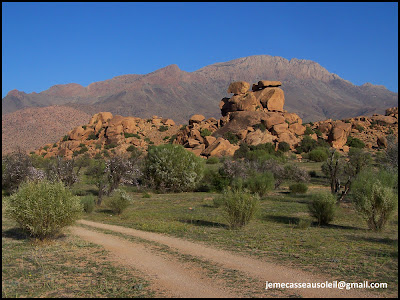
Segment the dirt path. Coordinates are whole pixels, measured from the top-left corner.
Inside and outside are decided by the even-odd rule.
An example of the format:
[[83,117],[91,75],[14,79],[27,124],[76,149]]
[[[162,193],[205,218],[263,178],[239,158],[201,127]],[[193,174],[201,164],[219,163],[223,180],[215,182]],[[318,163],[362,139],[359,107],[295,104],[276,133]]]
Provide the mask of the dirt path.
[[[242,297],[216,280],[210,280],[195,263],[187,264],[176,261],[171,257],[167,258],[152,252],[145,245],[128,241],[124,239],[78,227],[72,227],[73,233],[89,241],[103,246],[121,259],[125,265],[130,265],[151,275],[153,280],[160,287],[170,291],[172,297]],[[189,241],[160,234],[142,231],[124,227],[99,223],[80,219],[78,223],[127,235],[166,245],[180,253],[190,255],[203,260],[209,261],[218,266],[243,272],[250,277],[257,279],[261,284],[257,287],[263,292],[262,297],[276,297],[276,291],[272,295],[273,290],[265,290],[265,282],[290,282],[295,283],[330,282],[331,279],[299,270],[290,268],[217,249],[198,243],[194,243]],[[364,290],[314,289],[285,289],[286,295],[295,294],[305,297],[373,297]]]

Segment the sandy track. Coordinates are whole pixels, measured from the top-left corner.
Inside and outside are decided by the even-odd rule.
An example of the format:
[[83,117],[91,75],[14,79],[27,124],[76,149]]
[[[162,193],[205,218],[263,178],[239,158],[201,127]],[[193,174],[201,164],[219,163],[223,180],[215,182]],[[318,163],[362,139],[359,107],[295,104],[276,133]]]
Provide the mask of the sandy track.
[[[116,255],[122,258],[125,264],[129,264],[154,276],[159,286],[171,291],[173,297],[235,297],[236,295],[212,281],[202,276],[200,270],[186,269],[181,263],[160,257],[149,251],[144,245],[127,241],[110,235],[92,231],[78,227],[73,227],[73,233],[89,241],[101,245]],[[84,220],[80,220],[78,223],[132,236],[166,245],[183,254],[187,254],[205,260],[210,261],[222,267],[242,271],[250,277],[255,278],[263,282],[267,281],[272,282],[328,282],[332,280],[316,274],[312,274],[301,270],[286,267],[237,254],[181,239],[156,233],[142,231],[115,225],[111,225]],[[295,293],[304,297],[373,297],[364,290],[315,289],[287,289],[288,293]],[[265,290],[264,297],[269,297],[269,290]],[[265,286],[260,287],[264,290]]]

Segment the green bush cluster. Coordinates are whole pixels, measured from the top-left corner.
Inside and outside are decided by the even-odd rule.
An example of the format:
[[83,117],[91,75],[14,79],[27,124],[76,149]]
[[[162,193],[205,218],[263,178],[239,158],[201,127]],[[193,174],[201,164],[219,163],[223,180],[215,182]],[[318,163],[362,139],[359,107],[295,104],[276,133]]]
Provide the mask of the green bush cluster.
[[164,132],[168,130],[170,128],[167,126],[161,125],[163,126],[161,126],[157,129],[161,132]]
[[302,183],[294,183],[296,184],[291,184],[289,187],[290,193],[295,194],[305,194],[308,190],[308,186],[306,184]]
[[202,137],[209,136],[213,133],[208,129],[206,128],[204,129],[202,129],[200,133]]
[[17,192],[9,197],[8,213],[18,224],[32,236],[41,239],[55,237],[63,227],[70,225],[79,218],[83,208],[78,197],[73,195],[71,191],[60,182],[52,183],[46,180],[35,182],[25,182],[21,184]]
[[239,141],[239,139],[237,135],[231,132],[227,132],[224,134],[224,138],[228,140],[231,144],[236,145]]
[[140,139],[140,136],[136,133],[124,133],[124,137],[127,138],[134,137],[138,139]]
[[120,215],[130,204],[132,200],[131,199],[123,190],[119,189],[115,189],[110,197],[108,197],[105,201],[105,205],[111,209],[115,214]]
[[257,124],[253,125],[253,127],[255,130],[259,129],[263,132],[267,131],[266,130],[266,126],[262,123]]
[[202,178],[204,169],[204,161],[192,153],[188,151],[181,145],[165,144],[166,145],[154,146],[150,146],[148,149],[148,154],[145,160],[144,172],[147,182],[159,191],[164,192],[162,191],[180,192],[194,190]]
[[365,143],[360,140],[361,139],[355,138],[349,135],[347,139],[346,145],[349,145],[347,146],[361,149],[365,147]]
[[308,158],[313,161],[318,162],[322,162],[327,160],[328,158],[328,153],[327,148],[318,148],[311,150],[308,154]]
[[117,147],[117,144],[113,143],[111,143],[104,146],[105,149],[109,149]]

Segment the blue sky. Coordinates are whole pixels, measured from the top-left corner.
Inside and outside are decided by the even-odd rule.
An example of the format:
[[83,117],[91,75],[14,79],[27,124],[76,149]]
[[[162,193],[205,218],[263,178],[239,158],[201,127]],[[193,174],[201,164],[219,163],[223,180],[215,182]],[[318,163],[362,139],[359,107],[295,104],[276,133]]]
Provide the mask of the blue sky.
[[367,82],[386,86],[391,91],[398,92],[398,2],[357,3],[299,3],[241,2],[135,3],[6,3],[2,2],[2,94],[3,98],[10,90],[17,89],[27,93],[43,91],[56,84],[77,83],[86,86],[93,82],[109,79],[115,76],[127,74],[145,74],[171,64],[177,64],[182,70],[190,72],[211,64],[248,56],[265,54],[287,58],[309,59],[317,62],[328,70],[357,85]]

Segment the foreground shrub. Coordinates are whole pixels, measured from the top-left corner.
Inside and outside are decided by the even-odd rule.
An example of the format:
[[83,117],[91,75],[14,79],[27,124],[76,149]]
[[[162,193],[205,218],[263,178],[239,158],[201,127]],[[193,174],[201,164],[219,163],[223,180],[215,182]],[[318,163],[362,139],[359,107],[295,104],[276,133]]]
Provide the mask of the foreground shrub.
[[82,196],[80,200],[83,207],[83,209],[86,213],[90,213],[93,212],[95,205],[95,201],[96,201],[94,196],[92,195],[87,195],[83,197]]
[[335,215],[336,205],[336,200],[335,196],[330,193],[325,192],[321,192],[313,195],[311,201],[308,206],[310,215],[317,219],[319,225],[326,225],[330,223],[333,219]]
[[2,158],[2,188],[8,192],[12,192],[16,190],[21,183],[28,179],[29,179],[32,167],[33,167],[30,157],[26,154],[21,151],[17,151]]
[[204,161],[200,158],[185,149],[182,145],[167,144],[163,145],[149,147],[148,154],[145,160],[145,175],[147,182],[157,190],[161,192],[169,191],[174,192],[180,192],[194,190],[202,178],[204,169]]
[[222,202],[222,206],[227,220],[231,228],[239,228],[244,226],[248,224],[258,210],[259,204],[259,199],[258,195],[253,195],[249,193],[239,190],[229,190],[224,192],[222,196],[215,200],[214,203]]
[[308,188],[306,184],[302,183],[296,183],[289,186],[290,193],[295,194],[305,194],[308,190]]
[[352,185],[353,200],[357,211],[361,214],[366,221],[369,228],[376,231],[382,230],[390,218],[394,213],[398,204],[398,197],[396,189],[393,187],[397,186],[397,178],[387,171],[381,170],[378,174],[370,170],[365,170],[359,174]]
[[79,217],[82,210],[82,206],[80,202],[79,197],[73,196],[72,192],[68,189],[60,182],[52,183],[46,180],[36,182],[26,182],[21,184],[17,192],[10,197],[8,211],[11,217],[25,230],[32,236],[41,239],[54,237],[64,227],[72,224]]
[[274,189],[275,183],[274,177],[272,173],[268,172],[264,173],[257,173],[252,176],[248,177],[244,182],[244,187],[250,192],[254,194],[258,194],[261,197],[268,193],[270,191]]
[[105,202],[106,206],[110,208],[115,214],[119,215],[128,207],[131,202],[131,200],[129,196],[123,191],[119,189],[116,189],[111,196],[107,198]]

